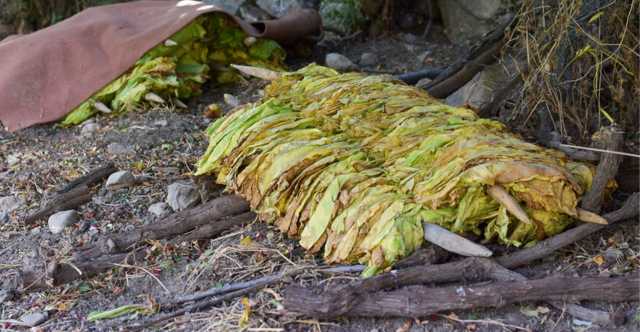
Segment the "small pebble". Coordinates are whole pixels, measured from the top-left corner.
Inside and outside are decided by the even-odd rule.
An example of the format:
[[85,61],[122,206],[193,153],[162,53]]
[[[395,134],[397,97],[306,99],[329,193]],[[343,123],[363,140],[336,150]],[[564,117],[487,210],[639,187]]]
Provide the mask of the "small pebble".
[[128,186],[135,183],[135,176],[131,172],[127,171],[119,171],[111,174],[108,178],[106,182],[106,187],[109,189],[116,189]]
[[0,215],[1,213],[5,213],[7,214],[20,208],[20,207],[23,203],[23,202],[20,198],[13,196],[7,196],[3,197],[0,197]]
[[48,314],[45,312],[34,312],[32,313],[26,314],[22,316],[21,316],[19,320],[23,323],[24,326],[33,327],[37,326],[44,322],[48,319]]
[[154,126],[161,127],[166,127],[168,125],[168,121],[164,119],[160,120],[158,120],[153,123]]
[[234,108],[240,105],[240,101],[234,96],[230,94],[224,94],[223,96],[225,103]]
[[158,202],[149,206],[148,211],[156,217],[161,218],[166,216],[170,214],[171,212],[171,208],[167,203],[163,202]]
[[374,66],[378,64],[378,57],[375,53],[366,52],[366,53],[361,54],[360,65],[365,66]]
[[357,68],[357,67],[350,59],[343,55],[338,53],[328,53],[325,58],[325,62],[327,66],[337,70],[342,71],[353,70]]
[[89,122],[82,126],[80,134],[85,137],[93,136],[98,130],[99,129],[99,125],[95,123],[91,122]]
[[197,188],[194,184],[177,182],[168,186],[166,202],[169,204],[174,211],[181,211],[188,208],[195,206],[200,200],[200,196]]
[[68,210],[59,212],[58,212],[50,216],[48,220],[48,224],[50,231],[54,234],[58,234],[63,232],[64,228],[72,224],[76,223],[79,219],[78,213],[74,210]]

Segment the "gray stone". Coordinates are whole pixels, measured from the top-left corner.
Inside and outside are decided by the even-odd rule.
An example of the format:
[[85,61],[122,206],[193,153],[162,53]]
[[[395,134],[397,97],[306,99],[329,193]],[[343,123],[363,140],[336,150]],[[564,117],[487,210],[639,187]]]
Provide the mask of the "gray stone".
[[9,222],[9,217],[8,213],[2,212],[0,212],[0,224]]
[[175,211],[181,211],[188,208],[195,206],[200,200],[200,196],[197,188],[194,184],[177,182],[168,186],[167,193],[167,197],[166,201],[171,207]]
[[614,248],[609,248],[604,252],[603,256],[607,265],[611,265],[617,263],[618,260],[622,260],[624,258],[624,254],[621,250]]
[[171,208],[167,203],[163,202],[159,202],[153,204],[149,206],[148,211],[156,217],[159,218],[165,217],[171,213]]
[[107,147],[107,152],[112,155],[116,155],[131,154],[134,152],[133,148],[129,146],[126,146],[120,143],[110,143]]
[[277,18],[283,16],[290,10],[294,8],[301,8],[300,4],[295,0],[257,0],[256,5],[265,11],[270,15]]
[[4,213],[7,214],[16,210],[20,208],[23,203],[24,203],[23,200],[18,197],[14,196],[7,196],[3,197],[0,197],[0,214]]
[[497,91],[507,84],[511,76],[502,64],[495,64],[487,67],[482,71],[476,74],[472,79],[459,89],[446,98],[446,103],[456,107],[465,105],[477,110],[481,109],[485,106],[491,103]]
[[106,187],[109,189],[116,189],[125,187],[131,185],[135,183],[135,176],[131,172],[127,171],[119,171],[111,174],[108,178],[106,182]]
[[266,20],[271,19],[271,16],[265,11],[257,7],[250,4],[244,3],[239,9],[239,13],[240,17],[247,21],[251,23],[253,22]]
[[204,0],[203,3],[214,5],[219,7],[230,13],[235,14],[238,10],[238,8],[245,2],[242,0]]
[[79,220],[79,214],[74,210],[69,210],[65,211],[58,212],[50,216],[48,220],[48,226],[50,230],[53,234],[58,234],[63,232],[64,228],[75,223]]
[[19,320],[24,326],[33,327],[40,325],[48,319],[48,314],[45,312],[32,312],[34,313],[30,313],[22,315]]
[[432,79],[428,78],[422,78],[414,85],[417,87],[423,89],[425,89],[427,85],[431,82],[432,82]]
[[350,59],[343,55],[338,53],[328,53],[325,58],[325,62],[327,66],[337,70],[342,71],[353,70],[357,68],[356,66]]
[[230,94],[226,94],[226,92],[223,96],[225,103],[230,106],[234,108],[240,105],[240,102],[238,98]]
[[360,65],[365,66],[373,66],[377,65],[379,60],[377,55],[374,53],[366,52],[361,55],[360,61]]
[[87,137],[92,136],[98,131],[100,127],[98,124],[91,122],[90,122],[83,125],[80,133],[81,135],[82,136]]
[[160,120],[158,120],[153,123],[154,126],[161,127],[166,127],[168,125],[168,121],[164,119]]
[[455,1],[447,0],[439,0],[438,3],[445,29],[445,32],[451,41],[458,44],[462,44],[473,38],[477,38],[492,30],[497,24],[497,16],[502,8],[501,0],[459,0]]

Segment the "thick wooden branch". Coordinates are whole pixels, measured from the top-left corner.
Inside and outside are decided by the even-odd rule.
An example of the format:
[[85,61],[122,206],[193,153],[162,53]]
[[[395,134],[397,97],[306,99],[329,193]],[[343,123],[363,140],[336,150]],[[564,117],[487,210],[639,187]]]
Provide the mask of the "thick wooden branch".
[[231,216],[249,211],[249,206],[247,202],[239,196],[231,195],[219,197],[208,202],[190,209],[175,213],[164,218],[159,222],[141,227],[133,231],[129,232],[110,235],[100,239],[95,243],[79,249],[74,255],[74,261],[79,261],[95,259],[103,255],[125,252],[147,240],[153,240],[164,239],[189,232],[200,226],[211,223],[216,220],[226,217]]
[[31,224],[36,221],[46,218],[55,213],[61,211],[73,209],[90,201],[92,197],[92,190],[86,185],[82,184],[52,198],[45,206],[34,213],[26,217],[24,223],[27,224]]
[[[581,202],[581,207],[585,209],[596,213],[600,212],[607,185],[617,174],[620,163],[622,162],[623,156],[616,154],[606,153],[601,156],[600,161],[597,167],[590,191],[583,196]],[[621,151],[623,146],[624,132],[613,125],[602,130],[602,140],[604,141],[606,150],[615,151]]]
[[537,280],[497,282],[491,284],[434,288],[423,286],[410,286],[388,292],[365,293],[357,306],[353,306],[349,311],[338,315],[325,306],[328,302],[323,294],[317,294],[310,290],[299,287],[291,287],[287,289],[284,299],[284,305],[290,311],[309,316],[323,318],[333,318],[341,315],[365,317],[422,317],[444,311],[470,309],[486,307],[499,307],[513,303],[544,300],[559,301],[570,301],[591,300],[611,302],[638,301],[640,292],[640,279],[637,273],[618,278],[596,277],[579,278],[554,276]]
[[107,165],[91,171],[87,174],[70,182],[56,193],[62,194],[82,185],[88,186],[89,187],[101,181],[106,178],[110,175],[118,170],[113,163],[108,163]]
[[[571,244],[592,234],[608,226],[607,225],[591,224],[582,224],[550,238],[542,241],[532,247],[523,249],[508,255],[499,257],[495,260],[501,265],[508,268],[513,268],[527,264],[532,261],[546,257],[557,250]],[[627,200],[621,209],[604,215],[603,217],[611,224],[637,216],[640,210],[640,193],[633,193]]]

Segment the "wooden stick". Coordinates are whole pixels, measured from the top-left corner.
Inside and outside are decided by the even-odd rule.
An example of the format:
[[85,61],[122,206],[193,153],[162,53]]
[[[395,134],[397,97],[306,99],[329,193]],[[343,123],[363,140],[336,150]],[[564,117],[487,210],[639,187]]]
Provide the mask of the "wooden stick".
[[62,194],[67,192],[79,186],[84,185],[89,187],[101,181],[106,178],[113,173],[117,171],[117,169],[113,163],[108,163],[107,165],[91,171],[87,174],[70,182],[56,193]]
[[[557,250],[571,244],[592,234],[606,227],[606,225],[590,224],[583,224],[542,241],[541,241],[533,247],[522,249],[511,254],[499,257],[495,260],[501,265],[508,268],[513,268],[525,265],[535,260],[546,257]],[[640,193],[633,193],[626,201],[622,208],[618,210],[604,215],[603,217],[611,224],[637,216],[640,209]]]
[[31,224],[38,220],[46,218],[57,212],[67,210],[73,209],[90,201],[92,196],[92,192],[87,185],[83,184],[75,187],[66,192],[55,196],[43,207],[34,213],[26,217],[24,221],[25,224]]
[[[591,189],[582,197],[581,206],[583,209],[597,213],[600,212],[603,199],[608,183],[616,176],[618,169],[623,157],[616,154],[603,154],[597,168],[595,178],[593,179]],[[619,150],[623,147],[624,132],[614,126],[601,130],[606,149],[613,151]]]
[[[471,309],[485,307],[499,307],[513,303],[544,300],[563,301],[591,300],[613,302],[638,301],[640,291],[640,278],[637,272],[620,278],[590,277],[583,278],[556,276],[536,280],[497,282],[492,284],[433,288],[422,286],[411,286],[388,292],[364,293],[360,302],[343,315],[349,316],[370,317],[423,317],[443,311]],[[297,287],[289,287],[285,293],[284,302],[285,307],[294,312],[315,317],[328,318],[337,317],[324,306],[327,302],[322,294],[317,294],[305,288]]]
[[225,195],[217,198],[193,208],[175,213],[164,218],[159,222],[149,225],[143,226],[133,231],[111,235],[105,237],[100,239],[95,243],[79,249],[74,253],[73,260],[78,261],[89,260],[94,259],[106,254],[111,254],[128,251],[133,247],[139,245],[145,241],[163,239],[191,231],[202,225],[207,224],[225,217],[243,213],[249,211],[249,206],[247,202],[239,196],[231,195]]

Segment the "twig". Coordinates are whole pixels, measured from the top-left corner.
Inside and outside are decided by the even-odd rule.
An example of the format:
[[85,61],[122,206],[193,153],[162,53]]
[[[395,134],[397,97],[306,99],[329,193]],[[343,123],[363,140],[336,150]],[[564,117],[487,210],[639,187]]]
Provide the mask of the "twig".
[[443,318],[462,324],[477,324],[496,325],[504,328],[508,328],[522,331],[526,331],[531,332],[532,330],[528,328],[524,328],[519,326],[508,324],[495,320],[491,319],[485,320],[466,320],[460,319],[447,315],[437,314],[436,316]]
[[56,193],[62,194],[67,192],[81,185],[90,186],[102,180],[107,177],[111,174],[117,171],[117,169],[113,163],[106,164],[107,165],[91,171],[87,174],[70,182]]
[[[607,225],[591,224],[583,224],[547,239],[542,241],[532,247],[519,250],[511,254],[499,257],[495,260],[501,265],[508,268],[512,268],[525,265],[534,260],[546,257],[557,250],[571,244],[604,228]],[[640,193],[635,193],[627,199],[622,208],[613,212],[604,215],[603,217],[611,224],[637,216],[640,209]]]
[[151,272],[147,269],[143,267],[126,264],[115,263],[113,265],[125,268],[130,268],[137,269],[141,270],[150,276],[164,289],[167,294],[171,294],[171,293],[167,287]]
[[625,152],[615,151],[608,150],[595,148],[579,146],[564,144],[560,143],[559,146],[571,148],[575,149],[591,151],[605,153],[610,154],[614,154],[618,155],[631,157],[640,159],[640,155]]

